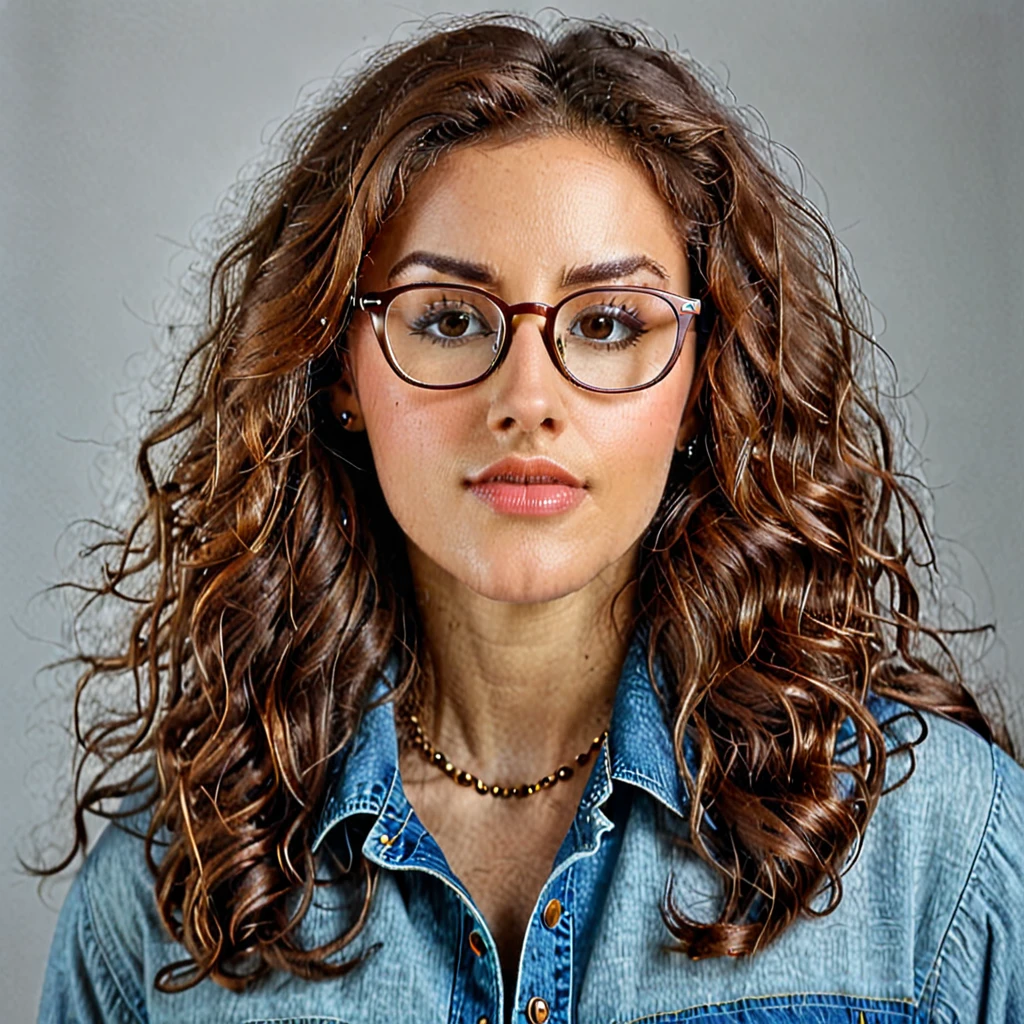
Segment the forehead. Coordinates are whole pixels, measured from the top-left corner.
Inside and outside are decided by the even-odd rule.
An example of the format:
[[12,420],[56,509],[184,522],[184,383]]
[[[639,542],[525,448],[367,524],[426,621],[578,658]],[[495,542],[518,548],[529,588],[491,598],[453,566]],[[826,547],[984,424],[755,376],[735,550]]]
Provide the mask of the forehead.
[[552,135],[462,146],[447,153],[413,180],[400,207],[386,220],[371,249],[375,263],[396,259],[411,249],[437,249],[491,263],[501,274],[524,264],[543,270],[560,271],[568,264],[640,252],[648,253],[675,275],[685,269],[685,251],[672,207],[659,195],[645,169],[623,153],[574,136]]

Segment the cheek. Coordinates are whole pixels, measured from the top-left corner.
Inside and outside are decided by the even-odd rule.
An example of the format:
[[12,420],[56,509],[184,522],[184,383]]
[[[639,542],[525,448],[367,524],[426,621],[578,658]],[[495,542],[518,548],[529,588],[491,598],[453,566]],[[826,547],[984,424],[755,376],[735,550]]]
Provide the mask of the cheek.
[[403,526],[424,511],[424,500],[444,482],[449,483],[464,442],[456,412],[457,403],[443,393],[434,393],[405,384],[391,370],[375,341],[360,340],[354,353],[358,395],[376,471],[383,493],[396,518]]
[[612,410],[602,421],[591,426],[595,464],[601,467],[600,476],[594,489],[594,497],[606,512],[629,518],[650,517],[657,508],[667,479],[678,431],[679,410],[674,402],[653,401],[631,409]]

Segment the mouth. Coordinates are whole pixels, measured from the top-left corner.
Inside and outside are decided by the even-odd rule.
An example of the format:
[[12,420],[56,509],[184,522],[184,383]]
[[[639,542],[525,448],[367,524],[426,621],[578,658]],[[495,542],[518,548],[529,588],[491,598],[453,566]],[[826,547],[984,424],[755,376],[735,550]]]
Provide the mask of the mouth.
[[503,483],[522,485],[555,484],[565,486],[577,486],[561,477],[546,475],[499,474],[499,475],[488,476],[476,482],[476,484]]
[[475,487],[485,484],[500,484],[524,487],[549,486],[559,486],[568,488],[585,489],[585,483],[555,461],[544,457],[523,458],[518,456],[506,456],[467,479],[467,486]]
[[587,486],[558,464],[546,459],[525,460],[509,457],[494,464],[465,482],[474,496],[496,513],[515,516],[547,516],[566,512],[577,507],[587,496]]

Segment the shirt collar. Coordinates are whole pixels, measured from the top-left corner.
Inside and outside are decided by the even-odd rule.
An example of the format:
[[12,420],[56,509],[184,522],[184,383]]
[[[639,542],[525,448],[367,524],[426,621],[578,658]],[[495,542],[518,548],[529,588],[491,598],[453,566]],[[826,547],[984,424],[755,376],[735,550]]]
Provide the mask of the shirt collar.
[[[677,765],[665,706],[670,706],[660,657],[655,657],[653,682],[647,667],[648,624],[642,622],[631,639],[618,682],[609,731],[610,777],[642,789],[680,817],[686,819],[688,799]],[[313,838],[314,852],[332,829],[356,812],[380,815],[398,778],[398,750],[393,701],[388,698],[395,686],[398,667],[397,651],[392,652],[371,690],[361,718],[352,737],[332,759],[327,792]],[[688,734],[684,742],[685,757],[692,775],[696,770],[695,748]]]

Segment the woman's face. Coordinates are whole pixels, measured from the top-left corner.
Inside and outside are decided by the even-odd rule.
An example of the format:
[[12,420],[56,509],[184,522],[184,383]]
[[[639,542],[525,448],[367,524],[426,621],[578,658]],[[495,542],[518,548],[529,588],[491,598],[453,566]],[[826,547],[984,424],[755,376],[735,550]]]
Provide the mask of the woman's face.
[[[683,420],[694,374],[695,334],[692,322],[679,358],[668,375],[653,387],[631,393],[601,394],[582,390],[560,374],[544,346],[539,315],[516,316],[511,347],[503,364],[487,379],[468,387],[435,392],[405,383],[391,370],[376,340],[368,313],[356,312],[348,332],[351,374],[334,387],[333,406],[355,413],[354,427],[365,427],[383,494],[407,539],[414,572],[426,563],[486,598],[508,602],[544,602],[573,593],[596,579],[631,575],[642,536],[659,506],[678,435],[688,440],[695,424]],[[511,304],[526,301],[552,303],[585,285],[561,283],[573,268],[643,255],[652,265],[593,282],[593,286],[644,285],[690,296],[686,256],[668,208],[639,167],[576,138],[560,136],[458,148],[416,179],[397,213],[385,222],[364,261],[357,294],[413,282],[479,284]],[[506,455],[551,458],[584,483],[580,501],[556,514],[533,515],[498,510],[467,485],[468,479]],[[488,268],[489,283],[412,262],[391,279],[393,266],[413,252],[437,254]]]

